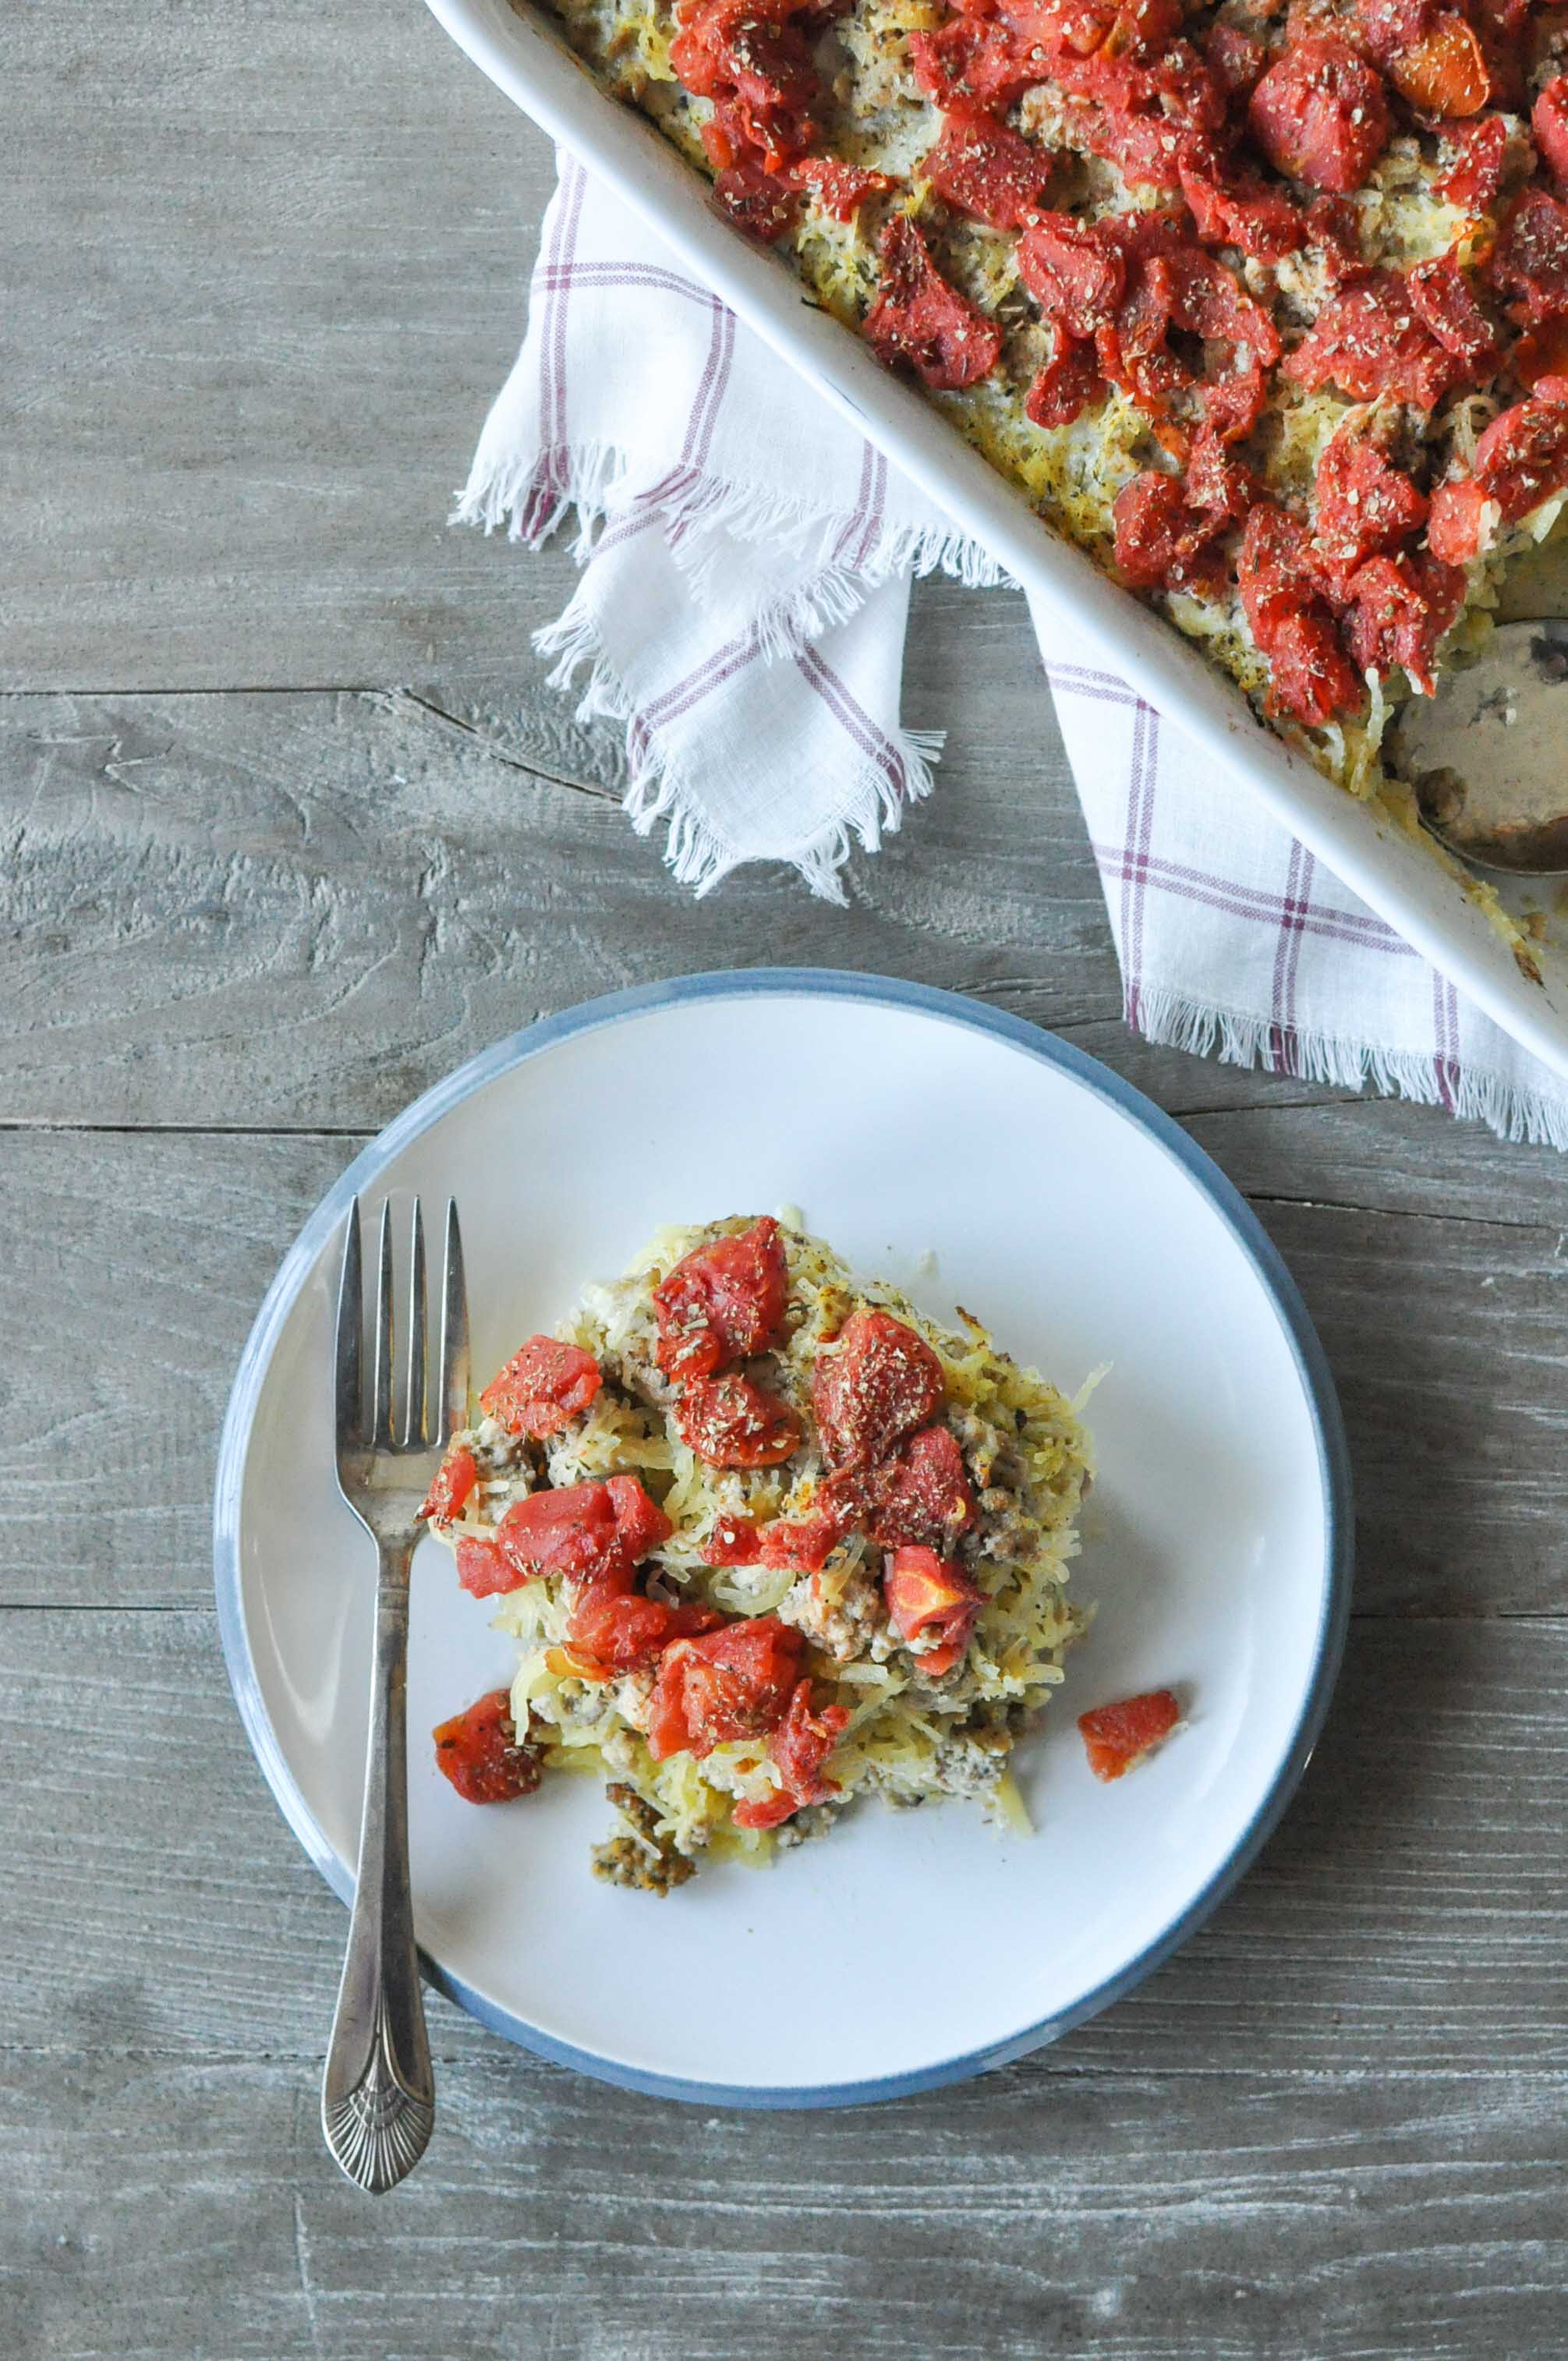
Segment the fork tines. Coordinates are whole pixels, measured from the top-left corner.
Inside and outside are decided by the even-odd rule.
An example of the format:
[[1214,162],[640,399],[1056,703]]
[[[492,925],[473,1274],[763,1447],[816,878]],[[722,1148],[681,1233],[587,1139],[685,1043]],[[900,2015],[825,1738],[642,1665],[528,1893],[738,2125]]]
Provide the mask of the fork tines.
[[444,1449],[454,1430],[467,1421],[468,1336],[464,1264],[455,1199],[447,1200],[438,1379],[433,1387],[429,1373],[426,1256],[421,1200],[412,1199],[406,1318],[407,1345],[397,1368],[391,1201],[384,1202],[380,1212],[370,1411],[367,1422],[363,1367],[363,1286],[359,1199],[351,1203],[345,1234],[337,1312],[335,1352],[335,1422],[339,1452],[399,1453]]

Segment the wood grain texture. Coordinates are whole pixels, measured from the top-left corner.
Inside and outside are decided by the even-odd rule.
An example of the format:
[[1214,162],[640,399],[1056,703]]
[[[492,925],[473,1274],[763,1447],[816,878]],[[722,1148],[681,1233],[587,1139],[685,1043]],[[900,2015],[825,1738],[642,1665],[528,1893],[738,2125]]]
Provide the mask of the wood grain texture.
[[0,16],[0,171],[6,209],[6,298],[0,317],[6,432],[1,439],[0,685],[212,686],[378,681],[508,660],[547,610],[546,582],[520,569],[503,544],[446,529],[451,488],[462,483],[484,412],[516,350],[534,227],[554,170],[549,143],[464,59],[414,0],[343,0],[328,11],[303,0],[108,0],[88,12],[55,1]]
[[[148,1606],[209,1604],[211,1597],[211,1492],[217,1439],[238,1356],[285,1243],[360,1144],[339,1137],[203,1137],[0,1132],[0,1196],[6,1235],[31,1243],[0,1263],[0,1334],[28,1341],[23,1360],[0,1368],[0,1527],[5,1537],[0,1605]],[[38,1471],[71,1466],[74,1509],[63,1540],[57,1499]]]
[[12,2320],[26,2355],[125,2361],[385,2361],[390,2356],[565,2361],[796,2361],[803,2349],[889,2361],[1030,2361],[1057,2351],[1088,2361],[1455,2361],[1560,2352],[1562,2081],[1520,2074],[1298,2080],[1223,2076],[1082,2076],[1055,2057],[926,2101],[811,2119],[713,2117],[614,2094],[475,2044],[441,2070],[441,2124],[419,2174],[379,2204],[345,2187],[318,2148],[313,2068],[302,2062],[0,2059],[7,2114],[39,2125],[36,2158],[0,2158],[6,2246],[27,2267]]

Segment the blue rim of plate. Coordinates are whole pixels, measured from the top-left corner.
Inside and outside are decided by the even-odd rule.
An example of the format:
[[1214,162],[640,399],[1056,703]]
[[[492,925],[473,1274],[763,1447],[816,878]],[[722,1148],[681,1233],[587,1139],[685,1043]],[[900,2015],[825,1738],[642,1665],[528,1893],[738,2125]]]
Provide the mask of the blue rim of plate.
[[481,1051],[412,1104],[355,1159],[304,1224],[269,1290],[240,1359],[221,1438],[214,1494],[214,1576],[219,1631],[231,1684],[247,1737],[281,1813],[317,1870],[345,1904],[353,1894],[354,1874],[329,1846],[280,1751],[264,1705],[243,1613],[238,1521],[245,1461],[262,1386],[286,1318],[356,1195],[368,1192],[394,1157],[465,1098],[531,1058],[580,1034],[663,1007],[702,999],[787,994],[850,999],[926,1015],[996,1038],[1073,1078],[1156,1141],[1212,1204],[1257,1272],[1288,1340],[1312,1418],[1324,1507],[1326,1573],[1311,1676],[1290,1743],[1255,1814],[1225,1861],[1172,1922],[1124,1968],[1068,2007],[1003,2040],[903,2074],[819,2086],[715,2085],[642,2070],[558,2041],[422,1954],[428,1981],[482,2024],[545,2059],[637,2093],[703,2104],[768,2110],[830,2108],[885,2101],[928,2092],[1016,2059],[1052,2041],[1131,1992],[1193,1933],[1241,1878],[1272,1832],[1306,1768],[1324,1720],[1342,1659],[1349,1612],[1354,1540],[1352,1480],[1343,1416],[1325,1354],[1291,1275],[1249,1206],[1211,1158],[1146,1097],[1092,1057],[1028,1022],[938,988],[838,970],[765,968],[690,975],[605,995],[536,1023]]

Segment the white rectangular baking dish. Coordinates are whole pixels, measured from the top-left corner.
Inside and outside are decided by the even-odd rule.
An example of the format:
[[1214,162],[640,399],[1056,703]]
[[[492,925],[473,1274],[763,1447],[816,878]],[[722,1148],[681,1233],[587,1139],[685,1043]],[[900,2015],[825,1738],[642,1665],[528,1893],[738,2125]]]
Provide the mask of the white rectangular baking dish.
[[1052,534],[1016,491],[913,389],[890,374],[852,334],[803,300],[800,282],[782,258],[753,248],[707,208],[705,183],[643,116],[606,95],[574,55],[549,16],[509,0],[427,0],[434,15],[464,50],[504,93],[633,207],[744,322],[857,424],[916,485],[1042,602],[1092,633],[1107,664],[1234,776],[1373,908],[1529,1049],[1568,1078],[1568,961],[1551,961],[1544,983],[1528,980],[1484,915],[1426,851],[1340,789],[1255,721],[1241,695],[1167,623],[1102,576],[1080,551]]

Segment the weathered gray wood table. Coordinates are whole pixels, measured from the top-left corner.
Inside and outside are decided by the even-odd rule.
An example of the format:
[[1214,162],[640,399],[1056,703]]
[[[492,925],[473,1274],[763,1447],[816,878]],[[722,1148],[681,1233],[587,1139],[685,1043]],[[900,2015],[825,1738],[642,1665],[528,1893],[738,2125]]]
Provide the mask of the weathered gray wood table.
[[[0,1155],[5,1182],[0,1916],[0,2357],[11,2361],[792,2361],[801,2351],[995,2361],[1054,2351],[1135,2361],[1543,2356],[1564,2351],[1563,1686],[1568,1671],[1563,1166],[1440,1116],[1148,1052],[1125,1037],[1098,892],[1018,603],[928,586],[916,603],[914,719],[952,730],[940,795],[853,883],[847,916],[762,873],[694,907],[615,810],[618,752],[543,694],[526,635],[561,603],[569,567],[444,529],[445,503],[512,348],[549,154],[411,1],[35,0],[0,18],[0,793],[4,798]],[[959,987],[1060,1029],[1152,1091],[1246,1188],[1301,1279],[1344,1390],[1362,1502],[1358,1609],[1338,1707],[1299,1800],[1258,1867],[1201,1937],[1132,1999],[1036,2059],[933,2099],[854,2114],[763,2121],[631,2101],[530,2060],[433,2001],[443,2119],[416,2180],[378,2206],[341,2181],[317,2139],[316,2082],[345,1921],[275,1814],[229,1703],[210,1607],[207,1518],[214,1437],[241,1339],[291,1233],[359,1141],[461,1057],[536,1015],[616,983],[761,959],[871,966]]]

